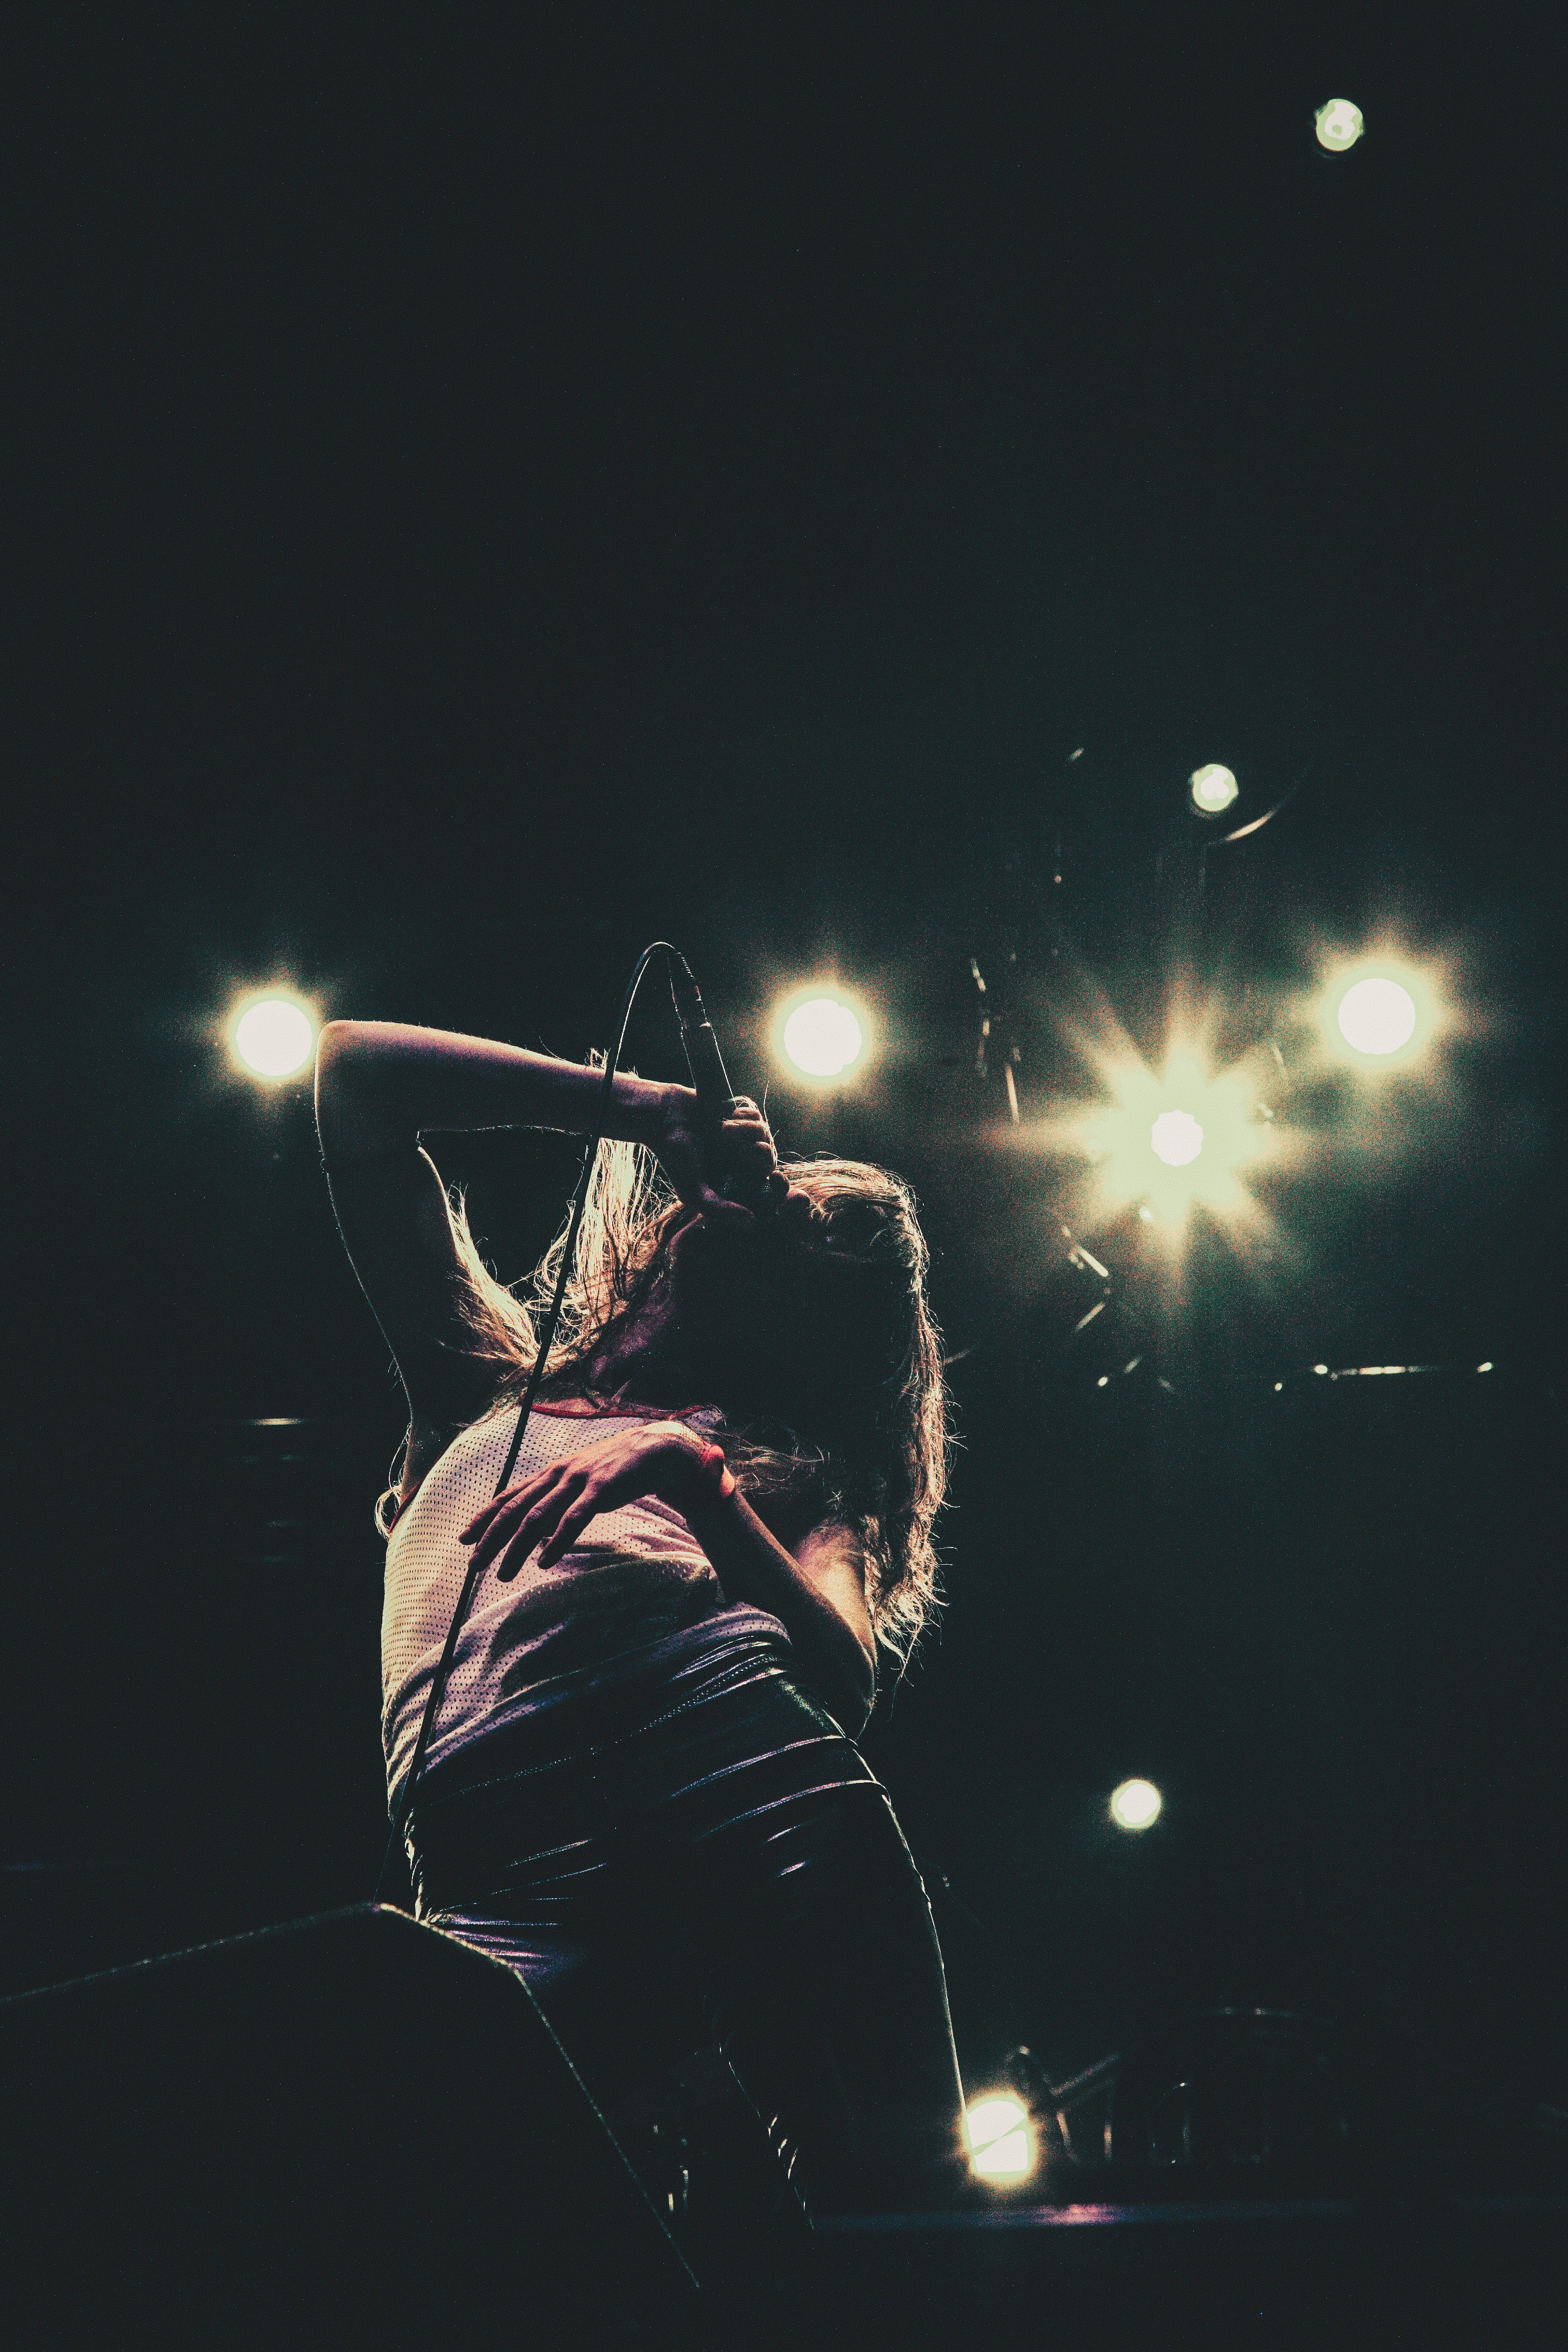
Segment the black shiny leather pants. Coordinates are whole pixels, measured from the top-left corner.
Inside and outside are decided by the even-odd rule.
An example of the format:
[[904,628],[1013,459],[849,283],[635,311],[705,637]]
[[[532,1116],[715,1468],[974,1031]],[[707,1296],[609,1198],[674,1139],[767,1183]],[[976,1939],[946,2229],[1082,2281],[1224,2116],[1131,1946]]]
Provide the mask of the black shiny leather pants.
[[420,1916],[513,1966],[529,1986],[600,2105],[607,2112],[664,2070],[715,2039],[765,2126],[807,2213],[924,2207],[949,2202],[963,2184],[962,2098],[942,1959],[925,1892],[886,1794],[850,1740],[795,1678],[788,1647],[754,1634],[721,1642],[673,1679],[644,1675],[614,1691],[479,1737],[428,1769],[407,1829]]

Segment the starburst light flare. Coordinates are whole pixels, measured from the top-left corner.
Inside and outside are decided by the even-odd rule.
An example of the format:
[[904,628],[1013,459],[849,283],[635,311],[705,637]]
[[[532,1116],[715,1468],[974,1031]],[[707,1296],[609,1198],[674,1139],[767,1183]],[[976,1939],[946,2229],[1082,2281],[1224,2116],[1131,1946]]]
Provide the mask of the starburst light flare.
[[1232,1215],[1250,1203],[1237,1171],[1270,1154],[1271,1130],[1259,1119],[1250,1088],[1237,1069],[1212,1076],[1195,1050],[1178,1046],[1158,1072],[1135,1060],[1111,1065],[1102,1074],[1114,1100],[1075,1123],[1079,1145],[1099,1163],[1099,1181],[1110,1208],[1141,1202],[1163,1224],[1182,1227],[1196,1202],[1218,1215]]

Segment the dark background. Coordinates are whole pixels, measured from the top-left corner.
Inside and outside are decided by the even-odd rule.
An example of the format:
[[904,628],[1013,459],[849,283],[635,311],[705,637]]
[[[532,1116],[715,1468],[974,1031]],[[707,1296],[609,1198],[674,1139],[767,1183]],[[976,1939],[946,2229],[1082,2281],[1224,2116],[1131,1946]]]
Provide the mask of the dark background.
[[[401,1428],[384,1350],[336,1242],[302,1084],[255,1087],[226,1061],[223,1023],[237,991],[287,982],[331,1013],[420,1020],[580,1055],[600,1043],[643,940],[673,935],[699,970],[741,1086],[763,1088],[785,1147],[859,1150],[903,1169],[924,1201],[961,1426],[944,1630],[867,1738],[937,1899],[966,2071],[977,2084],[1020,2034],[1062,2074],[1182,2002],[1383,2003],[1544,2092],[1568,2089],[1555,1926],[1563,1913],[1560,1436],[1560,657],[1559,41],[1544,10],[1369,30],[1366,11],[1041,10],[903,8],[17,12],[5,37],[6,477],[14,1042],[5,1981],[12,1987],[368,1894],[381,1855],[374,1501]],[[1065,1024],[1097,987],[1151,1055],[1182,972],[1253,1043],[1312,986],[1320,955],[1392,933],[1446,971],[1458,1021],[1365,1150],[1347,1143],[1352,1093],[1284,1106],[1343,1145],[1270,1191],[1271,1259],[1198,1230],[1178,1303],[1140,1281],[1133,1224],[1085,1225],[1079,1174],[1037,1141],[1047,1103],[1093,1087]],[[556,1138],[469,1138],[444,1154],[504,1276],[522,1273],[562,1211],[575,1153]],[[777,991],[831,970],[876,1008],[883,1042],[862,1085],[835,1102],[791,1089],[766,1046]],[[1215,758],[1242,777],[1242,817],[1298,789],[1261,834],[1212,855],[1195,913],[1185,775]],[[1134,1770],[1162,1784],[1167,1813],[1142,1839],[1110,1829],[1107,1791]],[[638,1066],[679,1075],[673,1023],[652,990],[633,1032]],[[1311,116],[1333,94],[1365,110],[1363,142],[1327,156]],[[1111,1266],[1111,1310],[1072,1337],[1102,1286],[1067,1262],[1064,1220]],[[1315,1381],[1321,1360],[1440,1366],[1401,1382]],[[978,1076],[972,955],[988,976],[996,1048]],[[1013,1046],[1025,1126],[1012,1136],[998,1076]]]

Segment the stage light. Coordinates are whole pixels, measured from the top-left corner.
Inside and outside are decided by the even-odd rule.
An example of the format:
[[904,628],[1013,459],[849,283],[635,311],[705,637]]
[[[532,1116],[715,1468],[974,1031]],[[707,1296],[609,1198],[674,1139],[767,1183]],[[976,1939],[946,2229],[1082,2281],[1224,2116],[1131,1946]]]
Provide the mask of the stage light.
[[1368,1055],[1382,1058],[1397,1052],[1409,1042],[1416,1024],[1416,1008],[1412,995],[1398,981],[1373,976],[1354,983],[1342,997],[1336,1013],[1342,1036],[1354,1049]]
[[1026,2178],[1035,2168],[1037,2155],[1029,2112],[1015,2095],[996,2093],[975,2098],[966,2107],[964,2121],[972,2170],[978,2178],[996,2181],[1015,2181]]
[[1157,1158],[1169,1167],[1187,1166],[1200,1156],[1204,1140],[1204,1129],[1195,1118],[1185,1110],[1173,1109],[1161,1113],[1151,1125],[1151,1145]]
[[1362,110],[1347,99],[1333,99],[1317,110],[1315,114],[1316,134],[1320,144],[1331,152],[1343,152],[1355,144],[1363,134],[1364,125]]
[[1072,1122],[1071,1139],[1101,1163],[1101,1181],[1110,1206],[1140,1202],[1149,1213],[1145,1221],[1182,1223],[1195,1201],[1222,1214],[1244,1208],[1247,1201],[1235,1171],[1277,1149],[1268,1126],[1255,1119],[1249,1090],[1234,1074],[1212,1078],[1194,1052],[1184,1049],[1173,1053],[1163,1069],[1154,1073],[1139,1062],[1112,1066],[1103,1074],[1114,1097],[1112,1107]]
[[816,989],[793,998],[784,1009],[779,1021],[778,1044],[784,1058],[797,1073],[818,1081],[833,1081],[853,1070],[862,1058],[866,1044],[866,1025],[858,1011],[839,993]]
[[1363,960],[1336,973],[1321,999],[1320,1015],[1327,1045],[1338,1057],[1368,1068],[1384,1068],[1413,1060],[1424,1045],[1434,1023],[1432,995],[1415,969],[1396,962]]
[[231,1024],[231,1042],[236,1057],[250,1075],[272,1080],[289,1077],[307,1067],[314,1048],[318,1024],[314,1013],[295,998],[271,994],[247,1003]]
[[1163,1798],[1158,1789],[1146,1780],[1134,1778],[1121,1784],[1110,1796],[1110,1808],[1112,1818],[1123,1830],[1138,1832],[1152,1826],[1163,1811]]
[[1191,795],[1195,808],[1204,815],[1216,815],[1231,806],[1238,796],[1239,787],[1235,774],[1226,766],[1209,764],[1198,768],[1190,778]]

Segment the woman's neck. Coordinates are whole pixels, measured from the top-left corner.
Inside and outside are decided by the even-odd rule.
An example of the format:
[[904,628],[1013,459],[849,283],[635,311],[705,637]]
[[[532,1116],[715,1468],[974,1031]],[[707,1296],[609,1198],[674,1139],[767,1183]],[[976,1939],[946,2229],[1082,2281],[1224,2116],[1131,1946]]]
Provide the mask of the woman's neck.
[[704,1385],[682,1342],[678,1322],[668,1302],[655,1296],[637,1316],[605,1336],[590,1352],[581,1370],[594,1393],[613,1402],[674,1406],[711,1402],[699,1391]]

